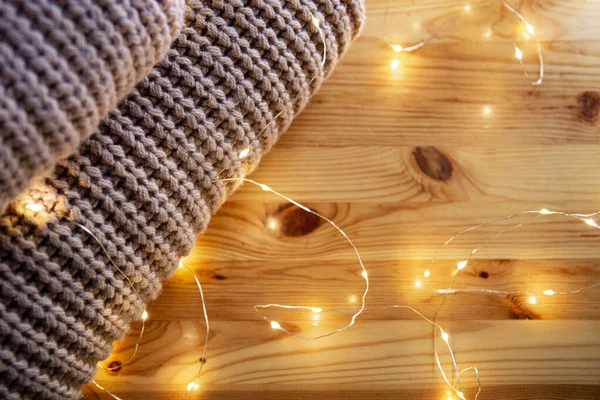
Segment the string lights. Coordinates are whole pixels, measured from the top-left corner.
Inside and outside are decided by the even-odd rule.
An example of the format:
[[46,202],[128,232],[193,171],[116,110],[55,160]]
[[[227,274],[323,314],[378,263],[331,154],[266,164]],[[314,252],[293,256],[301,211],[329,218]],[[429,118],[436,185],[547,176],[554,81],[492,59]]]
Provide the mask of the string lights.
[[[533,86],[538,86],[543,82],[544,76],[544,62],[542,49],[534,28],[517,9],[520,0],[516,0],[516,6],[512,7],[506,0],[500,0],[503,6],[514,15],[513,34],[514,38],[513,42],[515,51],[515,57],[519,62],[527,78],[529,75],[523,62],[523,52],[518,46],[516,41],[517,31],[517,21],[521,21],[524,25],[527,32],[526,39],[530,35],[535,41],[537,57],[538,58],[539,70],[537,79],[531,82]],[[391,41],[387,34],[387,21],[389,12],[391,5],[391,0],[389,0],[384,14],[383,21],[383,39],[392,50],[397,53],[404,53],[416,51],[422,48],[434,38],[438,36],[438,31],[430,34],[426,37],[416,42],[409,45],[404,45]],[[472,10],[471,4],[466,3],[462,9],[466,13],[470,13]],[[391,66],[393,70],[397,69],[399,65],[399,60],[393,59]],[[491,37],[492,32],[489,28],[484,35],[487,38]],[[450,19],[447,19],[444,26],[449,23]]]
[[[354,252],[361,270],[361,276],[364,280],[365,286],[362,296],[350,295],[348,300],[351,305],[360,302],[358,309],[350,310],[353,314],[347,324],[330,332],[314,336],[308,336],[286,330],[279,321],[269,319],[263,311],[273,308],[287,310],[302,310],[310,313],[314,325],[318,323],[322,313],[344,310],[325,310],[314,305],[291,305],[274,303],[255,305],[254,310],[273,329],[295,337],[307,340],[315,340],[337,334],[350,329],[356,322],[357,318],[367,311],[389,309],[407,309],[433,326],[433,352],[437,366],[444,381],[450,389],[450,398],[457,397],[462,400],[466,398],[461,388],[460,379],[464,373],[473,372],[479,387],[473,399],[477,400],[482,390],[479,371],[474,365],[460,370],[451,343],[451,335],[437,321],[441,310],[449,295],[460,293],[500,294],[529,296],[528,300],[530,304],[537,304],[537,296],[546,296],[576,294],[600,286],[600,282],[572,291],[556,291],[550,288],[540,291],[507,291],[481,288],[469,289],[454,289],[456,279],[460,272],[467,269],[472,257],[499,235],[529,222],[535,218],[558,215],[581,221],[593,228],[600,229],[594,218],[600,211],[590,214],[573,214],[542,209],[535,211],[524,211],[483,223],[466,229],[448,239],[433,256],[428,268],[423,272],[423,278],[415,282],[416,289],[426,286],[436,293],[444,295],[433,319],[428,318],[411,306],[405,305],[393,305],[367,309],[366,300],[370,287],[369,275],[357,247],[347,234],[332,220],[261,183],[247,178],[224,178],[215,181],[220,182],[250,183],[276,196],[325,221],[337,231],[350,245]],[[474,249],[466,259],[457,262],[450,287],[446,289],[432,287],[429,281],[433,272],[437,253],[442,249],[464,234],[491,224],[515,218],[524,215],[533,216],[527,221],[502,230]],[[184,397],[200,388],[199,382],[206,359],[210,327],[202,285],[193,270],[179,262],[179,268],[187,270],[193,277],[198,288],[201,300],[206,328],[206,333],[202,356],[196,376],[186,386]],[[544,66],[541,47],[535,35],[535,29],[517,10],[509,5],[506,1],[502,1],[503,5],[525,24],[527,32],[535,38],[540,67],[538,79],[532,85],[539,85],[543,82]],[[125,273],[117,266],[100,240],[90,229],[68,217],[64,217],[87,233],[97,242],[111,264],[125,279],[139,299],[140,297],[134,286]],[[112,371],[132,362],[138,351],[149,315],[145,308],[140,317],[142,324],[132,355],[128,360],[116,367],[111,368],[98,363],[99,367],[105,370]],[[432,39],[434,35],[408,46],[392,43],[385,34],[384,39],[396,53],[414,51],[421,48]],[[452,365],[452,375],[446,375],[438,349],[438,334],[448,351]],[[314,16],[312,22],[316,27],[323,42],[323,53],[322,66],[326,65],[327,49],[324,33],[321,28],[321,21]],[[24,208],[36,213],[44,211],[45,207],[38,203],[29,203]],[[246,147],[238,153],[239,160],[244,160],[250,155],[251,147]],[[523,66],[523,53],[515,41],[515,56]],[[259,132],[259,136],[284,113],[283,109]],[[116,400],[121,399],[93,380],[93,384]],[[269,220],[266,226],[270,229],[276,229],[277,220]],[[384,19],[384,33],[391,0],[389,0]],[[392,63],[392,68],[397,69],[400,61],[395,59]],[[464,7],[464,12],[471,12],[471,6],[467,3]],[[309,81],[305,90],[309,88],[316,77]],[[484,114],[489,115],[492,111],[484,109]],[[300,96],[292,102],[299,100]]]
[[[185,398],[190,392],[199,388],[198,382],[204,365],[206,361],[206,357],[210,328],[203,288],[196,274],[188,267],[180,261],[178,265],[178,269],[185,269],[192,275],[198,288],[201,300],[206,327],[205,341],[203,348],[203,353],[200,359],[200,365],[197,373],[193,380],[187,385],[186,390],[182,398]],[[102,242],[91,230],[84,225],[77,222],[65,215],[60,216],[70,222],[88,234],[91,238],[95,240],[110,263],[115,269],[125,279],[137,298],[142,299],[129,278],[115,262]],[[97,366],[102,369],[108,371],[120,370],[124,366],[130,364],[135,358],[138,352],[139,346],[143,338],[145,330],[145,324],[150,316],[145,308],[140,316],[142,323],[140,331],[136,341],[132,355],[124,362],[120,363],[113,367],[105,366],[98,361]],[[43,204],[31,202],[27,202],[25,208],[36,213],[40,213],[46,210]],[[90,381],[99,389],[116,400],[124,400],[93,380]]]
[[266,185],[247,178],[225,178],[216,181],[219,182],[235,182],[239,183],[244,182],[250,183],[259,187],[263,190],[272,193],[290,203],[295,205],[306,212],[316,216],[325,221],[337,230],[343,236],[353,249],[361,269],[361,275],[365,281],[365,289],[361,298],[361,304],[359,309],[352,316],[349,323],[342,327],[327,333],[316,336],[307,336],[291,332],[282,327],[277,321],[269,321],[267,317],[263,314],[261,310],[272,308],[285,309],[297,309],[306,310],[311,312],[317,314],[323,311],[321,308],[313,306],[296,305],[274,304],[255,305],[254,309],[265,321],[269,322],[273,329],[280,330],[288,335],[309,340],[324,338],[345,331],[354,325],[357,318],[363,313],[366,303],[366,297],[369,291],[369,277],[360,254],[357,247],[345,232],[333,221],[317,212],[274,190]]
[[[313,326],[318,321],[320,313],[330,311],[346,311],[341,309],[325,310],[319,307],[305,305],[267,304],[254,306],[254,310],[268,323],[272,329],[281,331],[287,335],[307,340],[315,340],[331,336],[349,329],[354,325],[356,320],[366,309],[366,298],[369,292],[369,275],[357,247],[349,237],[335,222],[315,211],[259,182],[245,178],[225,178],[217,181],[226,182],[246,182],[258,186],[263,190],[272,193],[288,202],[293,204],[301,209],[322,219],[335,228],[346,240],[351,246],[362,269],[361,274],[365,281],[365,290],[361,298],[361,305],[358,311],[354,312],[349,323],[345,326],[321,335],[313,336],[308,336],[288,331],[277,321],[268,319],[260,310],[271,308],[276,308],[289,310],[294,309],[306,310],[313,313]],[[368,310],[391,309],[408,309],[425,321],[433,325],[434,329],[434,354],[438,368],[445,382],[459,399],[467,400],[460,388],[460,377],[464,372],[474,371],[478,384],[478,390],[474,399],[477,400],[482,389],[478,370],[474,365],[459,371],[450,340],[450,336],[435,319],[430,320],[414,308],[407,305],[394,305],[377,308],[373,308]],[[454,384],[454,377],[450,380],[444,370],[435,340],[436,336],[437,329],[449,352],[456,378],[456,384]],[[355,303],[357,299],[355,295],[350,295],[350,303]],[[467,265],[467,261],[463,261],[458,263],[461,269]],[[416,286],[421,287],[420,280]]]
[[[561,216],[583,222],[587,225],[596,229],[600,229],[600,226],[596,224],[594,217],[600,214],[600,210],[590,214],[572,213],[568,213],[557,211],[550,211],[546,209],[532,210],[522,211],[482,223],[459,232],[444,243],[432,258],[428,269],[423,272],[423,275],[429,288],[439,294],[475,293],[533,296],[544,295],[548,296],[576,294],[593,289],[600,286],[600,283],[595,283],[575,290],[567,291],[555,291],[551,289],[547,289],[542,291],[508,291],[492,289],[454,289],[454,282],[458,273],[466,267],[474,255],[502,234],[525,225],[538,218],[546,216]],[[451,287],[447,289],[434,288],[429,284],[428,280],[431,276],[437,255],[441,250],[460,237],[465,234],[482,228],[489,225],[527,215],[531,217],[525,221],[503,229],[493,235],[479,246],[473,249],[466,260],[458,261]]]
[[[460,379],[465,372],[474,372],[478,387],[474,399],[477,400],[482,388],[478,369],[474,365],[460,370],[451,343],[450,334],[436,321],[449,295],[460,293],[500,294],[529,296],[528,302],[536,305],[539,294],[546,296],[575,294],[600,286],[600,282],[570,291],[556,291],[550,288],[542,291],[509,291],[479,288],[471,289],[454,289],[457,275],[468,267],[472,257],[498,236],[511,230],[522,226],[538,218],[546,216],[561,216],[580,221],[593,228],[600,229],[594,218],[600,211],[590,214],[568,213],[543,209],[523,211],[485,222],[463,230],[444,242],[432,258],[428,268],[423,272],[424,282],[417,280],[415,287],[419,288],[426,284],[433,292],[444,295],[433,319],[428,318],[414,308],[407,305],[394,305],[367,309],[370,311],[388,309],[406,309],[411,311],[434,327],[433,338],[433,351],[437,367],[444,381],[451,390],[451,394],[462,400],[467,400],[461,388]],[[358,311],[354,311],[349,323],[340,328],[318,336],[308,336],[288,331],[277,320],[270,320],[263,314],[262,310],[270,308],[306,310],[312,314],[313,326],[319,322],[321,313],[346,310],[328,310],[312,305],[300,305],[272,304],[255,305],[254,309],[272,328],[288,335],[308,340],[315,340],[333,335],[347,330],[355,324],[357,318],[366,310],[366,298],[369,292],[369,275],[357,247],[349,237],[335,222],[271,188],[267,185],[245,178],[226,178],[219,181],[247,182],[257,186],[263,190],[269,192],[326,221],[340,233],[351,246],[354,251],[361,268],[361,275],[365,281],[365,288]],[[500,230],[471,251],[467,258],[457,262],[449,289],[433,288],[428,281],[433,273],[437,254],[455,240],[465,234],[492,224],[516,218],[520,216],[531,216],[527,220]],[[206,326],[206,335],[203,353],[197,375],[186,387],[184,397],[201,386],[198,382],[205,362],[210,328],[202,285],[192,270],[180,262],[179,267],[187,270],[194,278],[200,294]],[[135,292],[135,289],[123,271],[116,265],[99,239],[86,227],[70,219],[65,217],[90,235],[100,246],[111,264],[129,283]],[[452,374],[449,378],[444,369],[437,344],[438,333],[448,351],[452,365]],[[142,325],[132,356],[125,362],[114,368],[105,367],[99,364],[102,369],[113,370],[131,362],[137,353],[139,344],[143,337],[145,321],[149,318],[145,309],[141,315]],[[44,206],[35,203],[26,205],[27,209],[36,212],[43,212]],[[116,400],[121,399],[93,380],[93,384]],[[351,295],[349,299],[352,304],[357,301],[356,295]]]

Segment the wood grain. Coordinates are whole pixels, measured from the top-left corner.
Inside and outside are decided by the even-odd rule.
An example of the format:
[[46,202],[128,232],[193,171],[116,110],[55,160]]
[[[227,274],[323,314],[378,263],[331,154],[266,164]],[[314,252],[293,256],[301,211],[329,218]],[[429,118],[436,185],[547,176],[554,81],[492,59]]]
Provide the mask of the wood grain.
[[[543,86],[533,87],[514,58],[513,17],[497,0],[471,0],[471,12],[464,12],[464,0],[392,0],[385,32],[392,41],[408,45],[431,33],[438,35],[419,52],[395,54],[383,41],[383,19],[388,0],[367,0],[368,21],[362,34],[319,93],[252,177],[303,203],[338,223],[359,247],[372,283],[365,312],[350,331],[318,341],[304,341],[273,330],[252,310],[252,305],[274,302],[345,310],[322,313],[316,327],[306,312],[270,311],[267,315],[291,331],[312,335],[343,326],[357,305],[352,298],[363,291],[361,272],[351,248],[332,227],[250,184],[241,188],[215,217],[184,262],[194,270],[204,286],[212,331],[200,390],[188,399],[409,399],[446,400],[449,396],[433,361],[431,327],[408,310],[381,308],[394,304],[409,304],[431,318],[443,299],[426,288],[415,287],[440,244],[460,230],[516,211],[546,208],[571,212],[600,211],[600,1],[521,0],[520,10],[533,25],[542,44],[546,66]],[[600,294],[599,290],[571,296],[539,296],[533,305],[525,295],[454,295],[441,311],[440,320],[451,339],[460,366],[477,365],[484,388],[479,400],[570,399],[600,399]],[[573,290],[600,281],[600,235],[593,228],[558,217],[547,217],[506,234],[484,248],[459,276],[457,287],[514,290]],[[162,296],[149,306],[148,328],[135,361],[116,372],[98,371],[97,381],[124,399],[179,399],[198,368],[205,331],[197,289],[191,276],[181,269],[165,282]],[[438,254],[431,281],[436,287],[446,287],[458,260],[507,223],[502,223],[468,234]],[[118,343],[108,362],[121,363],[132,353],[139,328],[136,324],[124,342]],[[517,36],[528,74],[536,73],[535,50],[517,25]],[[468,374],[463,382],[467,399],[474,398],[475,381]],[[90,385],[83,390],[89,399],[110,399]],[[389,63],[398,58],[400,67],[394,71]]]

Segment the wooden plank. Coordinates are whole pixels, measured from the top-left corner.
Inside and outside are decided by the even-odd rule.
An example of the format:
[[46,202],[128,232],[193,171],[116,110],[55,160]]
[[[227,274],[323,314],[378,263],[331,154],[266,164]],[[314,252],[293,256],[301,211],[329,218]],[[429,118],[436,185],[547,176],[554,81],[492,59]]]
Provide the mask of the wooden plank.
[[[353,203],[336,204],[306,203],[310,207],[337,222],[352,239],[367,262],[416,259],[429,260],[434,252],[448,239],[462,230],[479,223],[529,208],[527,204],[512,202],[474,202],[462,203],[391,204]],[[195,249],[207,261],[277,260],[325,262],[331,260],[345,260],[355,265],[356,256],[344,238],[330,226],[321,224],[318,219],[308,217],[305,212],[285,203],[237,202],[233,201],[226,204],[212,221],[209,231],[198,237]],[[598,231],[580,222],[569,221],[563,217],[554,216],[540,219],[499,237],[477,256],[492,259],[598,259]],[[443,258],[461,260],[498,230],[509,226],[509,221],[467,234],[439,255]],[[593,211],[588,203],[576,205],[572,203],[562,209]],[[527,219],[523,216],[510,224]],[[536,209],[547,204],[538,202]]]
[[[329,147],[319,148],[283,144],[265,158],[258,171],[250,177],[301,202],[360,202],[408,204],[436,201],[458,202],[475,201],[512,201],[535,208],[551,206],[555,203],[585,202],[584,209],[599,207],[600,175],[599,161],[600,145],[513,146],[471,146],[379,146],[374,143],[369,146]],[[272,201],[278,199],[254,185],[246,184],[231,200],[236,201]]]
[[[237,390],[221,391],[209,387],[202,390],[202,400],[209,400],[252,399],[271,400],[287,399],[292,400],[311,400],[315,399],[332,400],[412,400],[416,399],[431,400],[437,400],[445,398],[438,391],[422,389],[379,389],[371,390],[360,389],[349,390],[345,389],[317,387],[310,390],[302,387],[295,390],[264,390],[260,387]],[[528,400],[533,399],[556,400],[572,399],[585,400],[598,399],[597,394],[600,390],[600,386],[592,385],[562,385],[547,384],[543,385],[517,385],[488,387],[484,399],[489,400]],[[170,391],[167,387],[152,391],[152,400],[171,400],[180,398],[177,392]],[[148,393],[131,392],[131,386],[126,386],[124,391],[118,392],[126,398],[133,400],[148,400]],[[99,399],[114,400],[108,395],[96,392],[85,391],[88,399]]]
[[[217,321],[213,324],[209,351],[201,386],[227,394],[257,390],[266,393],[272,390],[293,393],[300,387],[310,390],[318,389],[317,398],[325,398],[330,390],[372,390],[375,386],[391,390],[422,390],[442,396],[446,391],[432,358],[430,325],[420,321],[361,321],[351,330],[337,336],[314,341],[304,341],[270,329],[265,323]],[[560,321],[473,321],[446,323],[445,328],[450,334],[452,344],[460,365],[476,364],[487,385],[553,384],[586,385],[600,385],[597,371],[600,366],[600,337],[596,334],[600,326],[599,321],[571,321],[567,324]],[[174,394],[181,391],[194,376],[204,337],[204,325],[198,322],[165,322],[149,319],[147,330],[135,362],[114,373],[98,372],[98,382],[115,391],[124,390],[131,391],[131,381],[135,380],[138,396],[148,392],[168,390]],[[133,333],[108,361],[126,359],[136,339]],[[474,378],[465,375],[462,380],[466,394],[472,395]],[[289,329],[301,329],[289,322],[282,322]],[[448,362],[447,355],[442,354],[443,363]]]
[[[204,288],[209,315],[212,321],[258,321],[260,317],[253,309],[252,305],[273,303],[314,306],[329,310],[344,308],[346,312],[324,312],[322,319],[329,321],[347,321],[359,305],[360,296],[364,290],[364,283],[357,265],[342,261],[320,262],[286,262],[281,260],[207,263],[200,254],[195,253],[185,261],[194,268]],[[464,269],[456,283],[456,288],[480,288],[513,291],[542,291],[550,288],[556,291],[572,291],[600,281],[600,260],[476,260]],[[600,290],[592,290],[576,296],[537,296],[537,304],[529,304],[529,296],[511,295],[463,294],[453,296],[442,310],[439,318],[454,320],[495,320],[518,319],[566,320],[599,320]],[[382,310],[381,307],[396,304],[410,305],[432,318],[443,297],[424,286],[417,288],[414,283],[418,280],[423,281],[423,271],[429,266],[426,260],[403,260],[398,261],[367,263],[371,286],[367,302],[367,311],[360,319],[377,320],[415,319],[419,317],[408,311],[398,310]],[[161,320],[185,320],[202,318],[198,289],[191,275],[186,270],[178,270],[173,277],[165,282],[162,295],[148,309],[153,318]],[[438,260],[430,281],[434,288],[447,288],[456,265],[454,261]],[[275,319],[299,319],[309,326],[312,322],[311,314],[306,312],[278,312],[270,311],[268,315]]]

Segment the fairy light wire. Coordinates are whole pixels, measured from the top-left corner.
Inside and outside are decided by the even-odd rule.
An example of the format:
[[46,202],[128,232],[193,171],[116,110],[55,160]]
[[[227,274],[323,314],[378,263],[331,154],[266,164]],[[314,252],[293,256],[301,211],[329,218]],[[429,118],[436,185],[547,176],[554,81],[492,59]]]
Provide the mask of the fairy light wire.
[[[438,34],[430,34],[425,38],[408,46],[404,46],[399,44],[393,43],[389,40],[387,32],[387,22],[388,16],[391,6],[391,0],[388,0],[387,6],[384,15],[382,24],[383,26],[383,39],[394,51],[398,53],[403,52],[412,52],[417,50],[423,47],[430,41]],[[444,26],[448,23],[449,22],[445,22]]]
[[[61,216],[72,223],[84,231],[94,239],[101,248],[110,263],[124,278],[128,283],[135,294],[140,301],[143,301],[141,297],[128,276],[121,269],[114,261],[100,239],[89,229],[85,226],[75,221],[67,216]],[[145,322],[148,316],[146,309],[145,308],[141,316],[142,324],[139,335],[134,346],[134,350],[129,359],[115,367],[107,367],[98,362],[97,366],[104,370],[111,371],[119,369],[123,366],[127,365],[133,361],[137,354],[145,329]]]
[[[366,298],[369,291],[369,279],[367,270],[364,265],[362,258],[358,249],[354,243],[346,233],[334,221],[290,198],[274,190],[268,186],[251,179],[243,178],[224,178],[215,181],[220,182],[234,182],[241,183],[245,182],[250,183],[259,187],[265,191],[272,193],[309,213],[321,218],[335,228],[346,240],[352,248],[360,265],[362,272],[361,274],[365,281],[365,288],[361,300],[361,305],[358,311],[353,314],[349,323],[345,326],[325,334],[314,336],[307,336],[288,331],[275,321],[271,321],[271,325],[274,329],[278,329],[288,335],[308,340],[313,340],[328,337],[347,330],[354,325],[356,320],[364,311],[366,304]],[[299,306],[270,303],[272,304],[255,305],[254,309],[265,321],[269,322],[269,319],[259,310],[268,308],[291,309],[303,309],[313,311],[321,308],[309,306]]]
[[[592,218],[600,214],[600,211],[587,214],[577,213],[569,213],[557,211],[550,211],[545,208],[540,210],[528,210],[515,213],[495,219],[489,220],[461,231],[450,238],[435,252],[430,262],[429,267],[424,273],[427,286],[433,291],[439,294],[472,293],[502,294],[507,295],[564,295],[577,294],[600,286],[600,282],[589,285],[570,291],[552,291],[552,294],[547,294],[548,290],[540,291],[506,291],[502,290],[477,288],[473,289],[454,289],[452,286],[448,289],[441,289],[432,287],[429,282],[430,277],[438,254],[447,246],[455,240],[467,233],[484,227],[489,225],[508,220],[525,215],[533,215],[533,217],[524,222],[518,224],[504,229],[494,234],[481,245],[472,251],[467,259],[467,264],[478,251],[499,235],[508,231],[525,225],[538,218],[545,216],[562,216],[581,221],[594,228],[600,230],[600,226],[592,222]],[[457,269],[454,273],[454,280],[460,271]]]
[[[323,50],[321,64],[321,66],[324,70],[327,60],[327,43],[325,34],[321,26],[322,22],[318,17],[311,13],[312,23],[317,29],[323,46]],[[267,129],[277,122],[281,115],[289,111],[287,107],[283,107],[258,133],[255,138],[257,141]],[[293,108],[306,92],[310,91],[312,84],[318,79],[318,75],[309,80],[307,84],[305,85],[291,102],[291,107]],[[241,160],[247,157],[250,152],[250,147],[246,147],[238,153],[238,158]],[[224,168],[216,175],[218,176],[226,169]]]
[[[429,267],[424,273],[427,285],[430,289],[436,293],[444,295],[436,311],[432,322],[437,323],[441,311],[448,299],[449,295],[460,293],[477,293],[532,296],[535,303],[535,295],[545,295],[550,296],[559,294],[564,295],[575,294],[598,287],[600,282],[570,291],[556,291],[549,289],[541,291],[507,291],[491,289],[454,289],[458,274],[464,269],[478,252],[500,235],[509,231],[523,226],[543,216],[557,215],[581,221],[594,228],[600,229],[600,227],[593,219],[600,211],[588,214],[570,213],[542,209],[540,210],[530,210],[514,213],[510,215],[487,221],[460,231],[445,242],[433,255]],[[449,289],[437,289],[432,287],[429,282],[438,253],[444,248],[464,234],[498,222],[512,219],[524,215],[533,215],[527,220],[500,230],[484,241],[477,247],[473,249],[466,260],[458,261]],[[460,376],[465,372],[473,370],[476,377],[478,389],[474,399],[477,400],[482,388],[480,380],[479,370],[474,366],[458,371],[456,360],[452,351],[450,353],[453,369],[452,374],[453,378],[452,383],[448,380],[440,362],[437,347],[437,339],[434,325],[433,344],[433,349],[438,367],[445,381],[461,399],[465,399],[460,386]],[[443,341],[448,341],[446,336]]]
[[[517,7],[513,7],[505,0],[501,0],[504,7],[514,15],[513,32],[514,39],[513,43],[515,50],[515,58],[517,58],[526,77],[530,77],[523,62],[523,53],[517,44],[516,39],[517,34],[516,29],[516,23],[518,19],[525,25],[528,32],[535,41],[539,67],[538,78],[530,83],[534,86],[540,86],[544,79],[544,61],[542,48],[540,42],[537,37],[534,27],[528,21],[517,9],[519,1],[516,2]],[[407,46],[392,42],[389,38],[387,32],[387,24],[388,16],[391,6],[391,0],[388,0],[387,6],[385,10],[382,24],[383,26],[383,39],[390,48],[397,53],[406,52],[412,52],[421,49],[433,39],[437,37],[439,33],[449,22],[455,18],[448,18],[442,27],[434,33],[431,33],[427,36],[419,41]],[[466,12],[470,12],[472,8],[468,4],[464,7]]]
[[[515,15],[515,23],[517,18],[524,23],[528,31],[528,33],[532,35],[534,40],[535,40],[539,66],[539,71],[538,80],[531,82],[533,86],[538,86],[543,82],[544,76],[544,62],[543,55],[540,43],[533,27],[524,17],[517,9],[519,2],[518,0],[516,2],[517,6],[514,8],[509,5],[506,0],[502,0],[503,5],[511,12]],[[517,58],[526,76],[529,76],[526,70],[522,60],[522,53],[517,44],[515,38],[514,44],[516,52]],[[513,28],[514,37],[516,38],[516,22]]]
[[[188,384],[187,389],[182,398],[186,397],[191,391],[198,388],[197,382],[200,377],[203,367],[206,362],[206,358],[210,329],[209,321],[203,289],[200,281],[192,269],[180,262],[179,266],[184,268],[192,275],[199,290],[206,327],[206,333],[202,356],[200,359],[200,366],[196,375],[192,382]],[[70,222],[90,236],[98,244],[111,265],[120,273],[127,282],[138,299],[142,300],[140,295],[127,274],[117,265],[100,239],[91,229],[67,216],[63,215],[59,216]],[[128,360],[114,367],[107,367],[98,362],[97,366],[102,369],[108,371],[112,371],[117,370],[129,364],[134,360],[136,356],[145,331],[145,322],[148,318],[148,314],[145,308],[141,316],[142,325],[134,347],[134,351]],[[45,205],[38,203],[27,203],[24,208],[37,213],[45,210]],[[92,379],[91,382],[99,389],[116,400],[122,400],[122,399]]]
[[184,398],[193,390],[198,389],[198,381],[200,378],[204,364],[206,363],[206,358],[208,346],[210,330],[210,325],[206,305],[203,289],[201,283],[196,275],[193,270],[186,266],[184,263],[180,262],[180,266],[187,270],[193,277],[198,288],[200,295],[202,303],[203,314],[206,326],[205,337],[202,356],[200,359],[200,365],[197,373],[194,379],[187,385],[186,390],[182,398]]

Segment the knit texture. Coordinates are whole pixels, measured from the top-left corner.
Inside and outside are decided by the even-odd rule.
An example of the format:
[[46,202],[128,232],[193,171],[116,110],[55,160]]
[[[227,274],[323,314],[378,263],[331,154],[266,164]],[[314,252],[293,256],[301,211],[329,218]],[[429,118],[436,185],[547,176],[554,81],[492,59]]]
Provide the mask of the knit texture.
[[4,212],[7,202],[26,189],[34,177],[47,176],[60,158],[71,155],[82,140],[94,133],[100,123],[163,56],[177,36],[183,23],[184,0],[0,0],[0,212]]
[[[240,177],[250,172],[312,95],[361,28],[364,17],[363,4],[357,0],[188,0],[184,28],[165,57],[119,105],[72,157],[60,162],[51,176],[12,203],[0,221],[0,399],[71,399],[80,396],[80,385],[89,381],[95,372],[96,362],[109,356],[112,341],[123,337],[131,321],[140,319],[145,303],[157,297],[163,280],[174,272],[180,258],[193,248],[195,233],[205,230],[210,218],[236,185],[217,181],[222,178]],[[105,246],[112,259],[134,285],[135,291],[111,263],[95,239],[72,222],[86,226]],[[323,41],[313,18],[319,19],[328,55],[323,61]],[[26,208],[32,203],[45,205],[43,211]],[[249,155],[241,160],[238,153],[249,147]]]

